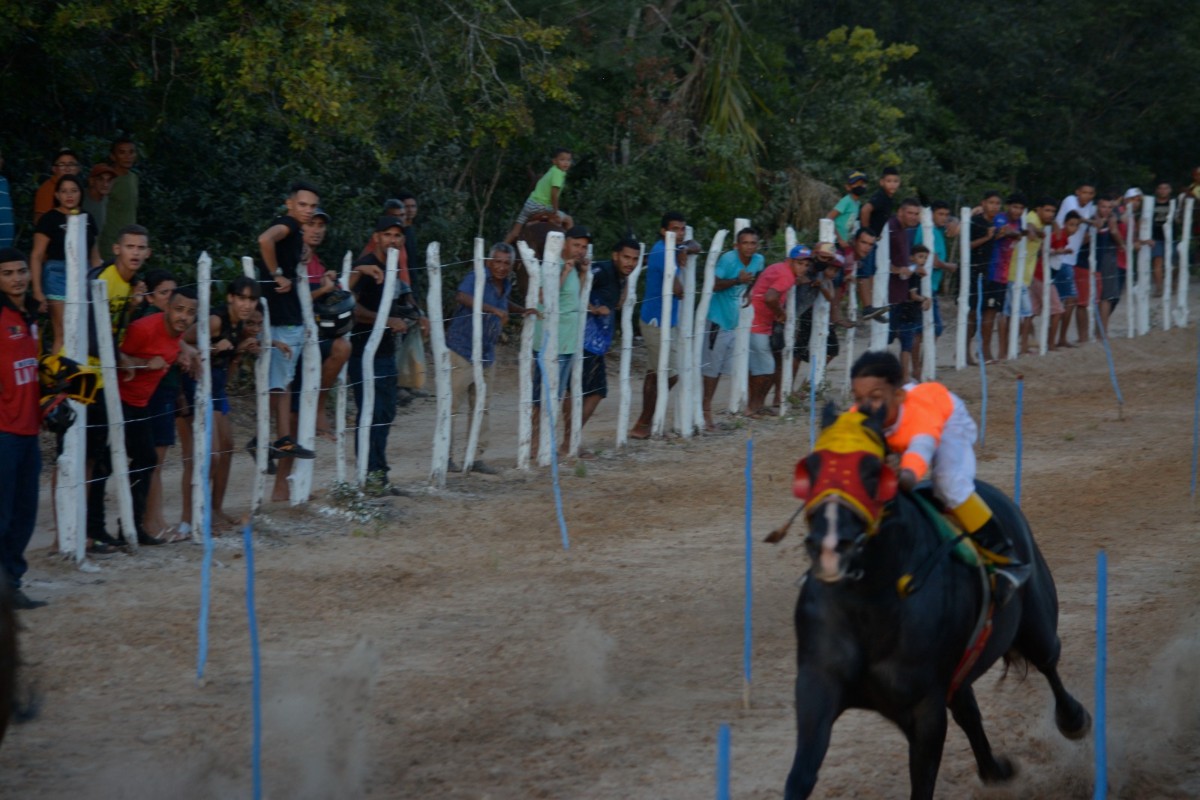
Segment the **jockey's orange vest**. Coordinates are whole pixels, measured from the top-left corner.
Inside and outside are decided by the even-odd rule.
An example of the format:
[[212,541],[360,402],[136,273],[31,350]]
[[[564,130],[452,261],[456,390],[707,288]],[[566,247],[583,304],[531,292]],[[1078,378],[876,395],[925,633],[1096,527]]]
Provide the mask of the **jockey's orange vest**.
[[943,385],[935,382],[926,382],[906,387],[906,397],[900,408],[895,424],[884,432],[891,452],[902,453],[900,467],[912,471],[919,480],[926,476],[946,425],[955,409],[953,394]]

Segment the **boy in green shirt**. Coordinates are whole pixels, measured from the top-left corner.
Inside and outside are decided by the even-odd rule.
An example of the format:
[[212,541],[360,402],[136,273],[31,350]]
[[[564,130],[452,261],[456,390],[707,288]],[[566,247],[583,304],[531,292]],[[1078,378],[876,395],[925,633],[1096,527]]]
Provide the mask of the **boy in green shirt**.
[[547,214],[551,221],[557,221],[565,230],[573,227],[573,220],[559,209],[561,194],[565,184],[566,174],[572,165],[572,152],[564,148],[556,148],[552,154],[552,164],[539,180],[531,194],[527,199],[505,241],[510,244],[515,243],[526,221],[539,214]]
[[847,193],[843,196],[832,210],[828,213],[827,218],[834,220],[835,226],[835,234],[840,252],[846,253],[852,248],[851,239],[854,232],[852,227],[859,216],[862,199],[867,190],[867,179],[866,174],[858,170],[853,170],[848,174],[845,185]]

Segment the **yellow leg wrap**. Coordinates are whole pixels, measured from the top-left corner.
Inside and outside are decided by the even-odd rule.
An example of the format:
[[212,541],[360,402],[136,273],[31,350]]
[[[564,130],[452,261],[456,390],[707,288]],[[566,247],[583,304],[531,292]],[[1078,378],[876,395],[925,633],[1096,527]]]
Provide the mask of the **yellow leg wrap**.
[[983,527],[992,520],[993,516],[991,509],[983,499],[977,493],[973,493],[966,501],[951,511],[956,520],[971,537],[976,549],[986,562],[996,565],[1006,565],[1012,560],[989,549],[980,542],[976,536]]
[[985,501],[977,493],[973,493],[966,501],[950,510],[954,517],[968,534],[974,534],[992,518],[992,511]]

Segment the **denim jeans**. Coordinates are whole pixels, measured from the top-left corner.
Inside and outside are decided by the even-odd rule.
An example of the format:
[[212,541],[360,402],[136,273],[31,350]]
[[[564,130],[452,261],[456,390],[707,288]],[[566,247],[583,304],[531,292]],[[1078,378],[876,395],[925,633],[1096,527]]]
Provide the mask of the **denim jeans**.
[[0,432],[0,566],[14,586],[19,588],[27,567],[24,552],[33,534],[37,516],[41,458],[38,435],[26,436]]
[[[387,441],[391,425],[396,415],[397,391],[397,373],[394,355],[382,356],[373,359],[375,375],[374,384],[374,410],[369,438],[368,472],[386,474],[389,468],[386,459]],[[355,425],[361,425],[363,397],[363,379],[362,358],[360,354],[353,354],[348,365],[348,378],[352,385],[358,413]],[[355,435],[356,454],[358,439]]]

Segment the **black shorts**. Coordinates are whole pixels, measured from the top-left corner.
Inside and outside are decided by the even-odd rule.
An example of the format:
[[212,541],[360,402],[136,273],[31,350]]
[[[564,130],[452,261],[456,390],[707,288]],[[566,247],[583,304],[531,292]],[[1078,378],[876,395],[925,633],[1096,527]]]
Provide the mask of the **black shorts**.
[[[982,280],[983,292],[983,310],[1002,311],[1007,291],[1007,284],[991,281],[984,275]],[[983,271],[972,269],[969,288],[969,310],[974,313],[979,307],[979,278]]]
[[584,351],[582,382],[583,394],[585,398],[594,394],[602,398],[607,397],[606,359],[604,355],[599,355]]
[[[794,341],[793,358],[798,361],[808,362],[809,358],[809,347],[812,330],[812,310],[811,308],[802,313],[798,320],[797,333]],[[829,328],[826,349],[827,358],[832,359],[838,355],[840,349],[835,325],[831,321]]]

